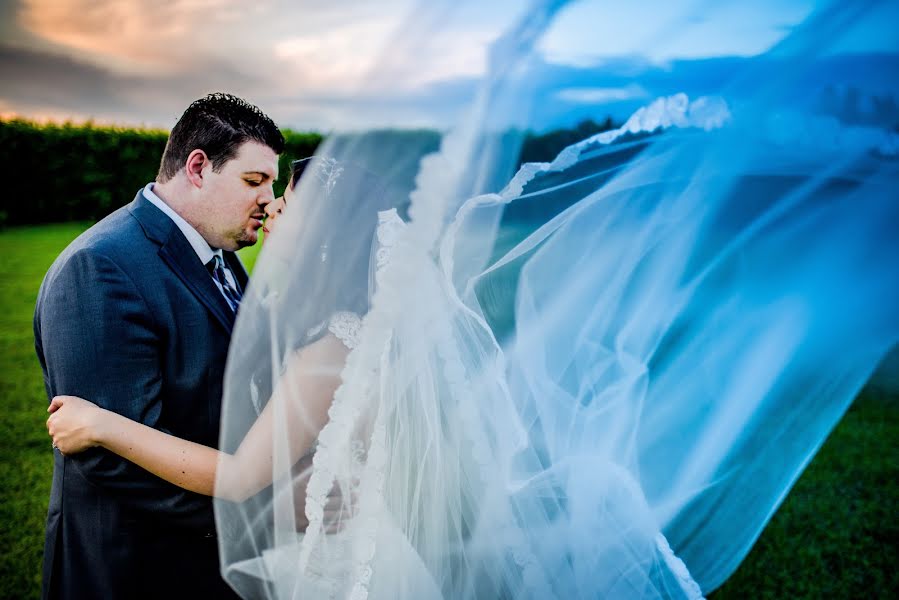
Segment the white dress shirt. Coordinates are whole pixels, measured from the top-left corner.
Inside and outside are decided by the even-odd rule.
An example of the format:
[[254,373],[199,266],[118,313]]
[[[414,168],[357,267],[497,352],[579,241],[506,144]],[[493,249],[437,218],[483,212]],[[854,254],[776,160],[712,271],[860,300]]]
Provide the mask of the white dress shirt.
[[[198,232],[153,191],[154,182],[149,182],[144,189],[144,195],[149,201],[171,219],[182,232],[204,266],[217,255],[223,261],[225,276],[229,283],[235,290],[240,289],[230,268],[224,260],[222,249],[212,248]],[[224,291],[218,281],[212,277],[217,287],[224,296]]]

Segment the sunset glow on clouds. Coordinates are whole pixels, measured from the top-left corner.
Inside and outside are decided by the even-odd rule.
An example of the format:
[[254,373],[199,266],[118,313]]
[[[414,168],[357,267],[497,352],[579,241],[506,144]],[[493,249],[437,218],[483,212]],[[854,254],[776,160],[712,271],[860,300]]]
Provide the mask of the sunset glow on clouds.
[[208,13],[221,24],[237,19],[239,3],[228,0],[180,0],[154,5],[136,0],[124,0],[117,2],[97,2],[90,0],[24,0],[20,12],[20,24],[29,32],[52,43],[80,54],[90,60],[129,72],[165,73],[179,66],[180,59],[189,58],[193,51],[182,43],[187,39],[204,50],[203,37],[191,35],[199,30],[194,25]]
[[[280,123],[300,129],[351,129],[370,125],[445,126],[454,119],[456,109],[473,95],[477,79],[486,70],[488,45],[528,4],[517,0],[442,2],[332,0],[328,2],[273,0],[0,0],[0,113],[37,117],[85,119],[170,127],[188,102],[210,91],[227,91],[243,96],[266,110]],[[641,0],[623,7],[611,2],[576,2],[567,7],[538,45],[537,65],[544,73],[563,72],[572,78],[572,89],[544,100],[558,103],[552,110],[562,116],[570,109],[586,110],[590,103],[618,103],[623,110],[629,103],[669,90],[637,86],[627,79],[639,69],[656,69],[661,76],[682,58],[701,62],[713,57],[753,55],[768,49],[813,10],[811,0],[719,4],[710,0],[661,2]],[[616,67],[599,73],[595,67],[612,59]]]

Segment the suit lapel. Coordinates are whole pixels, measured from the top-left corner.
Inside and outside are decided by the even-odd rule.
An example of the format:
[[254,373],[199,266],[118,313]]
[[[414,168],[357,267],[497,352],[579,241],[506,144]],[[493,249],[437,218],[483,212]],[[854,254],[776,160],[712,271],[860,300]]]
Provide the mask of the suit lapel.
[[[174,273],[223,326],[230,334],[234,326],[235,316],[207,270],[188,241],[174,222],[145,198],[141,192],[129,207],[129,211],[141,224],[148,238],[152,239],[161,245],[159,255]],[[247,272],[240,266],[240,271],[245,279]],[[235,255],[233,258],[239,266],[239,261]]]
[[234,326],[235,316],[228,304],[207,270],[181,232],[176,226],[174,232],[160,250],[159,254],[173,271],[194,294],[222,324],[230,334]]

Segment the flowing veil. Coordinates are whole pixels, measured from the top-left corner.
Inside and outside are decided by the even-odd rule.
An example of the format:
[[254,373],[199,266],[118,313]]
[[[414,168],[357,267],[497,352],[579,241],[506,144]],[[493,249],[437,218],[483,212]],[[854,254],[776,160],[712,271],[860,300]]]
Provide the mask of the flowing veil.
[[[788,491],[885,354],[899,342],[899,203],[899,137],[893,115],[849,115],[822,101],[822,93],[851,77],[839,69],[840,44],[892,10],[888,2],[823,5],[778,44],[727,76],[714,93],[691,98],[675,91],[646,104],[621,126],[566,147],[551,163],[516,164],[523,136],[520,109],[537,119],[541,94],[566,89],[566,81],[541,81],[536,47],[574,3],[536,2],[491,44],[483,83],[438,147],[395,131],[333,135],[305,171],[281,227],[264,248],[241,306],[226,374],[221,447],[233,452],[265,409],[274,414],[267,471],[272,484],[239,502],[215,500],[224,576],[244,597],[461,598],[699,597],[719,586],[739,565]],[[323,427],[306,410],[317,390],[290,377],[294,357],[330,335],[344,341],[346,352],[318,369],[341,379]],[[398,39],[369,85],[400,84],[414,75],[404,60],[438,55],[445,38],[416,32]],[[850,74],[859,92],[878,96],[881,75],[874,71]],[[345,508],[336,524],[327,520],[334,489]],[[433,23],[436,12],[421,9],[412,24]],[[315,442],[299,448],[298,429]]]

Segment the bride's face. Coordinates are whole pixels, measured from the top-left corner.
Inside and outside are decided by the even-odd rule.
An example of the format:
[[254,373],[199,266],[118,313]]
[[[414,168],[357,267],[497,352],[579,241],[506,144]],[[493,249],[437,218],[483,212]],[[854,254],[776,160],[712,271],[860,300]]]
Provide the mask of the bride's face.
[[266,235],[270,235],[276,227],[279,220],[282,216],[287,204],[293,196],[293,180],[288,183],[283,195],[277,198],[266,206],[265,210],[266,216],[264,223],[263,230]]

